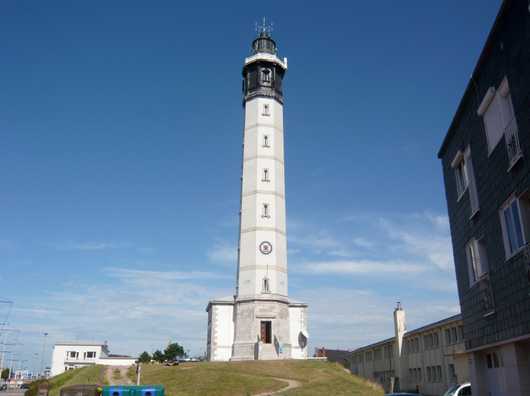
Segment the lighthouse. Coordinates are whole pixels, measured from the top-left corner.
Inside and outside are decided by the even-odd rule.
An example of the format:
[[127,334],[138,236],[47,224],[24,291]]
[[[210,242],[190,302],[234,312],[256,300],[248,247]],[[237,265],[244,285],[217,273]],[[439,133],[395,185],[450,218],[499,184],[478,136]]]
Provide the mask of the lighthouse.
[[269,360],[307,357],[307,304],[289,300],[288,293],[287,238],[286,221],[284,143],[283,113],[284,105],[283,80],[287,71],[287,59],[279,57],[276,43],[271,36],[271,28],[263,23],[252,43],[250,56],[245,59],[242,72],[244,123],[240,207],[239,242],[236,283],[234,296],[211,300],[207,306],[208,318],[207,357],[211,360]]

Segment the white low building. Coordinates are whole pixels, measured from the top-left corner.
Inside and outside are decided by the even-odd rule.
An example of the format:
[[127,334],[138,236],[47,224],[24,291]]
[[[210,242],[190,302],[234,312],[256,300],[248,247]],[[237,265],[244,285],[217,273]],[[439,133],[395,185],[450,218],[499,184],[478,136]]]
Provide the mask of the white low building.
[[60,342],[54,345],[52,360],[51,375],[54,376],[62,373],[68,370],[99,364],[99,365],[116,366],[130,366],[136,363],[136,358],[123,355],[114,355],[109,353],[108,345],[104,343]]

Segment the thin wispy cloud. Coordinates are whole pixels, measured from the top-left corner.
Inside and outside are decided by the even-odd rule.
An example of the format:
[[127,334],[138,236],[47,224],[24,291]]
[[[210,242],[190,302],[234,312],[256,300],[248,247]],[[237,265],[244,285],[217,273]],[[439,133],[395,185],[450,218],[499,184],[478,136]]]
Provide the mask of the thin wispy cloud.
[[127,243],[100,242],[94,242],[89,241],[87,242],[69,242],[50,244],[51,247],[57,250],[62,251],[99,251],[113,249],[121,249],[131,247],[131,244]]
[[349,261],[306,262],[301,266],[305,271],[316,274],[333,274],[340,275],[344,274],[359,275],[367,275],[380,276],[383,274],[400,274],[404,275],[412,273],[416,274],[426,271],[426,267],[418,264],[412,264],[407,262],[391,261],[357,260]]
[[211,249],[207,253],[208,258],[211,262],[225,264],[235,264],[237,261],[237,247],[228,243],[229,242],[215,242]]

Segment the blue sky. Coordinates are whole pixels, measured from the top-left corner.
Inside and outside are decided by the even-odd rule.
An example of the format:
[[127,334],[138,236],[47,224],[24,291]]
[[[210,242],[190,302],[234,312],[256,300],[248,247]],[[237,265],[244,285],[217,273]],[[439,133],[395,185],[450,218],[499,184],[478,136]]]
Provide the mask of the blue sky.
[[253,23],[264,15],[272,18],[281,55],[289,58],[289,69],[285,84],[285,134],[290,296],[310,303],[311,346],[351,348],[392,335],[392,309],[398,299],[406,306],[410,328],[458,312],[458,307],[441,170],[436,154],[500,5],[500,0],[379,2],[187,2],[185,6],[172,1],[38,2],[7,0],[0,5],[0,74],[2,78],[0,101],[0,297],[16,301],[10,324],[21,330],[18,354],[35,366],[44,330],[50,334],[48,344],[60,340],[108,340],[113,352],[134,354],[164,346],[170,340],[177,340],[194,354],[205,350],[206,315],[204,309],[209,298],[233,293],[242,136],[241,67],[254,35]]

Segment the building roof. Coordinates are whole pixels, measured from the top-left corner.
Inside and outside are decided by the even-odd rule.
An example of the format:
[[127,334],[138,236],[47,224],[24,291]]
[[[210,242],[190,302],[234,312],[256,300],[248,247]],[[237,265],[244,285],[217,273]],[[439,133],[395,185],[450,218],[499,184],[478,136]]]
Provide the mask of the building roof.
[[[442,326],[453,322],[462,320],[461,314],[458,314],[426,325],[410,331],[408,331],[404,334],[404,338],[411,336]],[[395,337],[391,337],[384,340],[355,349],[352,353],[354,353],[369,349],[371,349],[390,343],[395,342]]]
[[104,357],[100,357],[101,360],[110,359],[136,359],[128,355],[127,355],[109,354],[108,356]]
[[57,342],[53,345],[58,346],[94,346],[107,347],[107,344],[105,343],[85,342],[73,341],[75,342]]
[[501,22],[504,18],[507,9],[512,0],[503,0],[503,1],[492,28],[488,35],[486,42],[482,50],[466,88],[458,106],[457,110],[453,118],[447,133],[438,152],[438,158],[442,158],[445,152],[448,143],[454,134],[456,123],[463,110],[463,105],[465,101],[470,94],[470,91],[474,80],[486,58],[493,44],[493,38]]
[[427,331],[436,327],[438,327],[457,321],[461,321],[462,319],[462,314],[458,314],[441,320],[421,327],[410,331],[405,332],[405,337],[419,333]]

